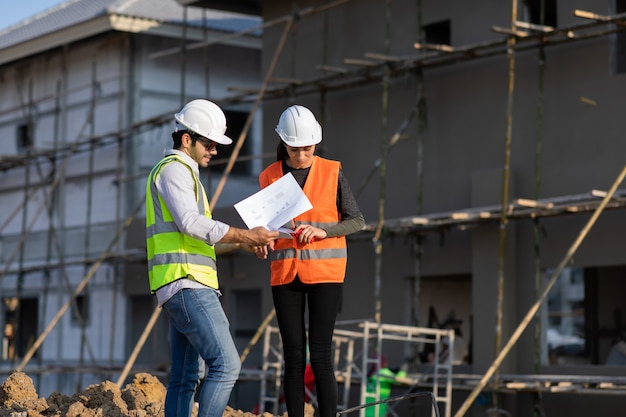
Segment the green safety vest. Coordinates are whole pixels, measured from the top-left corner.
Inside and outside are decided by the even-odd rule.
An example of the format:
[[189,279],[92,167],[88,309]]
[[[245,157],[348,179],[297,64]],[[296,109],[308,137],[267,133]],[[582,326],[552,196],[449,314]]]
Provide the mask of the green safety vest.
[[[365,402],[368,403],[389,398],[391,392],[392,386],[395,382],[395,377],[406,377],[406,372],[401,370],[396,374],[388,368],[382,368],[381,370],[368,378],[368,383],[366,389]],[[365,413],[366,417],[386,417],[388,405],[385,403],[374,406],[370,406],[366,408]],[[379,385],[379,398],[376,397],[376,388],[377,382]],[[378,416],[376,414],[376,409],[378,409]]]
[[157,190],[155,181],[163,166],[172,162],[179,162],[189,169],[195,183],[195,194],[199,212],[208,218],[212,217],[210,212],[208,200],[201,182],[193,170],[183,159],[176,155],[168,155],[159,162],[151,171],[148,178],[146,188],[146,225],[148,270],[151,293],[168,284],[182,278],[189,278],[215,289],[219,288],[217,273],[215,248],[204,241],[189,236],[181,232],[175,223],[169,210]]

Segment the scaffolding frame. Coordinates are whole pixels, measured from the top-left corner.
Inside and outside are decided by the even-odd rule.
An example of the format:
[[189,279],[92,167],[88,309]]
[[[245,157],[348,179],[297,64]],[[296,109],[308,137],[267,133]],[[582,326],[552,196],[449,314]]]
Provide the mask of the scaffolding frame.
[[[372,53],[366,54],[367,62],[346,58],[344,63],[357,69],[318,67],[327,75],[307,81],[297,80],[277,80],[282,85],[265,90],[263,100],[290,96],[295,90],[301,95],[323,91],[330,92],[380,81],[383,69],[389,69],[388,77],[396,77],[419,69],[450,65],[463,61],[507,53],[507,40],[514,38],[519,42],[518,51],[551,46],[608,35],[624,30],[623,22],[626,17],[626,13],[607,16],[575,9],[574,14],[587,22],[562,28],[551,28],[534,26],[526,22],[514,21],[511,29],[493,28],[494,32],[507,35],[506,39],[459,47],[439,45],[415,44],[418,50],[427,52],[416,57],[392,57],[388,55]],[[591,212],[602,204],[597,193],[592,192],[588,195],[558,197],[542,200],[504,202],[501,207],[473,208],[458,212],[416,216],[405,219],[385,220],[385,226],[395,234],[421,234],[445,230],[451,227],[463,228],[471,224],[490,223],[505,217],[509,219],[533,219],[541,217]],[[64,146],[57,146],[52,150],[35,150],[26,156],[0,158],[0,171],[24,166],[29,171],[29,164],[69,157],[79,152],[93,152],[95,147],[114,142],[120,144],[133,134],[169,122],[171,113],[162,115],[137,123],[128,130],[118,129],[106,135],[84,135],[74,143]],[[12,261],[7,263],[0,277],[8,273],[23,273],[39,269],[64,268],[69,263],[62,259],[58,262],[49,261],[39,267],[20,265],[15,269],[10,268]],[[100,258],[95,258],[97,266],[103,262],[128,262],[131,257],[133,262],[143,262],[143,258],[132,253],[107,252]],[[619,190],[605,202],[605,209],[620,209],[626,206],[625,191]],[[259,92],[248,92],[223,101],[236,103],[249,101]],[[353,238],[368,238],[378,225],[368,225],[365,230]],[[86,257],[81,261],[70,261],[86,264],[94,263],[94,259]],[[36,101],[32,98],[23,104],[25,109]],[[74,305],[75,296],[80,292],[78,287],[69,301]],[[606,30],[590,31],[601,26],[609,26]],[[286,19],[278,19],[270,24],[284,23]],[[16,209],[16,214],[25,209],[23,205]],[[50,370],[28,369],[35,373]],[[25,226],[23,233],[23,239],[29,231]],[[120,233],[125,230],[120,219]],[[28,193],[25,193],[24,205],[28,200]],[[347,2],[342,0],[334,5],[340,5]],[[61,93],[56,98],[62,100]],[[65,306],[61,314],[70,306]]]
[[[376,373],[382,368],[381,357],[377,352],[383,352],[383,342],[395,341],[419,346],[434,345],[435,359],[440,357],[444,340],[452,352],[454,348],[455,332],[450,329],[439,329],[380,323],[370,320],[338,322],[333,335],[332,358],[340,393],[338,407],[339,412],[351,408],[349,403],[352,385],[357,385],[360,404],[369,403],[380,400],[380,379],[376,378]],[[260,379],[259,412],[271,411],[275,416],[280,414],[279,404],[281,395],[283,371],[284,366],[280,333],[278,327],[269,325],[265,328],[263,340],[263,363],[260,373],[242,370],[243,379],[249,380]],[[453,355],[448,355],[443,362],[435,360],[432,365],[430,373],[395,378],[396,384],[406,386],[410,390],[420,386],[432,389],[436,403],[444,407],[444,417],[450,417],[451,413],[453,366]],[[375,382],[375,389],[373,393],[368,391],[368,385],[372,377]],[[316,405],[315,394],[307,390],[312,404]],[[361,417],[365,417],[365,408],[360,411]],[[379,410],[376,406],[375,417],[379,417]]]

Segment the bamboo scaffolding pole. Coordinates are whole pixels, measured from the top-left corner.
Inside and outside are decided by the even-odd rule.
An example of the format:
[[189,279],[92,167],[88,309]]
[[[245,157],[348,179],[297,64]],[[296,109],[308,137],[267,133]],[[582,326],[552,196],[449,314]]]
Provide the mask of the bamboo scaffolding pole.
[[[93,208],[92,203],[94,180],[94,169],[96,143],[90,143],[88,156],[87,183],[86,203],[85,208],[86,227],[84,239],[84,250],[83,255],[86,260],[89,256],[91,242],[91,232]],[[91,96],[88,116],[87,118],[91,136],[95,135],[95,112],[98,101],[98,88],[96,58],[93,55],[91,69]],[[82,312],[76,307],[78,313],[80,329],[79,364],[79,368],[84,368],[84,354],[85,346],[87,341],[86,324],[82,316]],[[79,373],[76,385],[76,392],[79,392],[82,386],[82,378],[83,374]],[[88,272],[87,265],[85,262],[83,274]]]
[[[385,77],[383,77],[382,92],[381,151],[379,174],[380,179],[378,209],[378,223],[373,241],[375,254],[375,266],[374,287],[375,309],[374,318],[376,323],[380,324],[382,321],[382,297],[381,293],[382,277],[382,254],[383,250],[382,239],[382,234],[385,223],[386,181],[387,156],[389,152],[389,146],[387,142],[390,79],[388,69],[388,63],[384,64],[387,69]],[[386,27],[385,34],[385,55],[389,55],[391,40],[391,0],[385,0]],[[376,348],[375,354],[380,354]]]
[[[543,104],[545,79],[545,49],[542,44],[538,49],[538,88],[537,111],[537,121],[535,145],[534,176],[534,195],[535,201],[540,198],[541,182],[541,161],[543,137],[543,122],[544,108]],[[535,293],[537,297],[540,293],[541,287],[541,228],[538,217],[533,218],[533,240],[535,284]],[[537,374],[539,372],[541,361],[541,348],[542,330],[543,326],[541,320],[535,320],[534,343],[535,348],[534,357],[534,369]],[[529,27],[534,30],[553,31],[555,28],[545,26],[545,1],[541,0],[540,21],[539,25]],[[538,404],[539,398],[535,396],[535,400]],[[520,26],[520,21],[515,24]]]
[[[417,124],[416,159],[416,191],[415,196],[416,212],[416,216],[420,216],[423,211],[423,167],[424,145],[424,136],[427,124],[426,116],[425,83],[423,68],[416,68],[415,77],[417,84],[417,98],[415,107],[415,111],[418,117]],[[411,299],[410,322],[412,326],[420,326],[420,301],[422,274],[423,240],[422,236],[418,235],[413,237],[413,254],[414,258],[413,269],[414,276],[411,285]],[[423,344],[416,344],[407,344],[405,348],[405,356],[411,359],[411,363],[416,369],[420,362],[419,354],[423,347]],[[424,36],[422,17],[422,0],[416,0],[416,43],[422,43]]]
[[[18,267],[20,271],[17,275],[15,295],[18,302],[15,309],[15,319],[16,323],[20,323],[20,319],[22,312],[21,301],[24,277],[23,267],[24,263],[24,258],[26,250],[25,245],[20,245],[17,247],[18,251]],[[27,226],[28,210],[28,205],[24,203],[24,209],[22,213],[21,226],[22,232],[24,234]],[[28,194],[28,189],[30,185],[30,167],[27,167],[24,179],[25,186],[24,193],[24,202]],[[21,330],[20,326],[15,326],[14,329],[15,334],[14,337],[19,341],[21,334]],[[12,359],[13,362],[17,361],[19,355],[15,355]]]
[[[511,35],[508,39],[508,48],[509,76],[507,100],[506,127],[503,171],[502,192],[501,201],[502,207],[500,220],[499,235],[498,268],[496,310],[495,339],[495,351],[496,355],[500,352],[502,335],[505,274],[506,240],[508,219],[506,208],[508,204],[509,196],[511,151],[513,118],[513,109],[515,78],[515,55],[516,37]],[[512,16],[511,20],[512,28],[517,20],[517,11],[518,5],[517,0],[512,0]],[[494,408],[498,409],[498,401],[497,396],[494,392],[493,397]]]
[[270,312],[265,318],[244,350],[241,355],[240,359],[241,363],[243,363],[251,350],[258,341],[271,321],[275,316],[275,309],[273,308]]
[[[123,197],[121,182],[122,175],[124,171],[123,163],[124,159],[124,149],[122,137],[118,137],[116,145],[118,155],[115,174],[116,193],[115,222],[115,229],[118,230],[123,223],[122,215]],[[118,298],[114,296],[112,300],[111,313],[110,332],[111,336],[109,340],[109,356],[108,365],[112,368],[114,361],[114,351],[116,339],[116,331],[118,324],[117,308],[118,302]],[[120,64],[119,73],[127,75],[128,69],[125,65],[124,56],[130,52],[130,41],[125,37],[125,41],[120,49]],[[118,130],[123,127],[124,119],[124,95],[118,95]],[[114,293],[117,291],[120,281],[121,271],[118,265],[116,265],[112,288]],[[118,87],[119,91],[124,91],[124,86],[122,80],[128,77],[120,77],[120,81]],[[118,243],[115,253],[119,253],[120,245]]]
[[[409,113],[405,118],[396,131],[388,140],[387,147],[389,151],[395,147],[398,144],[413,120],[418,113],[421,105],[422,97],[419,91],[414,106],[410,109]],[[355,193],[355,197],[358,198],[380,167],[382,163],[380,156],[372,165],[372,166],[359,186]]]
[[294,23],[294,17],[288,19],[267,71],[263,84],[244,126],[239,136],[223,174],[211,200],[210,205],[211,208],[215,207],[238,155],[245,142],[249,130],[255,115],[263,98],[264,92],[267,88],[269,81],[272,77],[276,66],[285,44],[287,36]]
[[463,417],[475,399],[487,384],[499,367],[504,359],[521,336],[523,332],[530,323],[559,277],[561,272],[570,261],[609,202],[626,175],[626,164],[617,177],[607,194],[603,199],[568,250],[556,269],[555,269],[537,301],[531,307],[487,371],[453,417]]
[[[46,240],[46,249],[45,266],[50,265],[53,257],[53,244],[55,243],[54,206],[50,202],[46,202],[48,208],[47,212],[48,232]],[[62,91],[60,79],[56,84],[56,91],[57,95],[54,104],[54,126],[53,141],[55,147],[58,142],[58,125],[60,96]],[[51,276],[51,272],[50,268],[46,267],[43,272],[44,282],[42,296],[42,311],[48,311],[48,304]],[[36,165],[40,180],[42,183],[45,176],[40,163]],[[55,172],[57,161],[55,157],[50,161],[51,167],[51,172]],[[45,317],[41,316],[38,321],[37,328],[41,328],[45,323]],[[37,362],[37,366],[41,369],[43,362],[43,355],[38,355]],[[42,377],[38,375],[37,380],[37,392],[41,390]],[[63,260],[63,252],[59,250],[59,257]]]
[[157,320],[162,310],[161,306],[157,306],[153,312],[146,326],[133,350],[131,354],[118,378],[116,384],[120,387],[122,386],[128,375],[140,352]]

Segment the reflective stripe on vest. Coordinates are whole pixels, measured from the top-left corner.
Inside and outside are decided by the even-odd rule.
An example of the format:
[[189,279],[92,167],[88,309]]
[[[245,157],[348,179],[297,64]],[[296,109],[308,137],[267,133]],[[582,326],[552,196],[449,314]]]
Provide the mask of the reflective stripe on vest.
[[[274,250],[270,252],[271,268],[271,286],[282,285],[291,282],[297,274],[301,281],[305,283],[340,283],[344,281],[347,261],[347,250],[345,236],[328,238],[306,244],[301,244],[295,239],[276,239]],[[316,227],[325,228],[336,224],[340,221],[336,202],[340,162],[328,160],[316,156],[310,169],[303,190],[313,205],[312,209],[295,218],[292,225],[293,229],[301,224],[310,224]],[[260,184],[262,189],[282,177],[282,162],[278,161],[269,166],[260,174]]]
[[179,162],[189,169],[194,180],[196,199],[199,212],[211,219],[208,201],[202,185],[190,166],[186,162],[176,155],[169,155],[161,160],[153,169],[149,175],[146,187],[146,227],[148,262],[148,272],[151,292],[154,293],[159,288],[181,278],[190,278],[210,287],[217,289],[218,283],[215,252],[214,247],[201,240],[193,238],[181,232],[176,225],[169,210],[158,192],[155,181],[163,166],[172,162]]

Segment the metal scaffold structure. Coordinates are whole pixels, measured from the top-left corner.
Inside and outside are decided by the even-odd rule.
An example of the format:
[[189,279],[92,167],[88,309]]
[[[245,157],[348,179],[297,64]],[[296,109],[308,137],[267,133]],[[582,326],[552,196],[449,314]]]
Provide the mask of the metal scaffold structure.
[[[265,73],[259,89],[230,88],[233,95],[219,101],[224,105],[246,103],[251,105],[251,110],[228,160],[213,161],[226,167],[210,201],[215,206],[236,163],[246,159],[239,155],[253,121],[264,102],[316,94],[324,104],[332,93],[380,83],[383,113],[379,158],[358,185],[357,196],[367,187],[378,172],[380,179],[378,219],[350,238],[354,240],[370,240],[374,243],[376,295],[374,320],[337,326],[334,343],[337,378],[342,387],[339,410],[349,408],[351,386],[358,386],[360,403],[367,403],[368,368],[381,369],[380,354],[384,343],[393,340],[403,343],[415,352],[425,344],[433,344],[437,354],[444,336],[454,341],[454,331],[420,327],[417,306],[422,259],[422,240],[426,235],[496,223],[500,225],[498,311],[498,324],[502,315],[502,290],[507,227],[514,220],[530,220],[590,212],[592,216],[550,278],[552,285],[574,254],[595,222],[605,211],[626,208],[626,190],[620,188],[625,172],[620,173],[609,190],[594,190],[584,194],[539,198],[540,174],[537,170],[537,193],[530,199],[510,198],[508,187],[509,181],[516,52],[536,50],[543,56],[547,49],[614,34],[625,29],[626,13],[603,15],[581,10],[572,11],[583,23],[561,27],[554,27],[518,20],[518,1],[512,0],[511,28],[492,27],[498,38],[492,41],[457,46],[425,43],[421,38],[421,15],[417,21],[416,54],[409,56],[391,56],[389,50],[368,53],[362,58],[345,57],[343,68],[322,63],[317,67],[322,75],[307,80],[275,78],[274,71],[297,21],[316,14],[329,13],[351,1],[339,0],[264,22],[260,27],[226,36],[216,41],[203,41],[183,47],[185,51],[193,51],[259,30],[280,26],[282,32]],[[68,298],[53,317],[45,317],[45,325],[24,356],[7,371],[24,370],[34,374],[94,371],[106,378],[117,377],[119,386],[124,382],[158,317],[160,309],[155,308],[148,324],[125,365],[96,363],[77,300],[101,266],[145,265],[145,253],[122,249],[122,241],[143,206],[132,207],[123,217],[121,189],[124,184],[145,176],[146,172],[125,173],[122,165],[129,141],[141,134],[161,134],[165,125],[171,122],[172,111],[137,122],[128,128],[114,127],[106,134],[94,134],[96,108],[99,104],[101,80],[94,80],[75,90],[89,95],[91,110],[74,141],[64,136],[63,126],[55,126],[50,148],[30,149],[24,155],[0,157],[0,172],[21,170],[24,174],[23,200],[1,221],[0,234],[13,222],[21,222],[21,237],[7,246],[12,251],[2,257],[0,277],[15,276],[16,295],[19,299],[24,279],[32,272],[61,275]],[[419,137],[426,131],[426,86],[423,71],[496,56],[507,56],[509,65],[509,82],[502,204],[425,214],[422,207],[423,171],[423,150],[418,137],[416,211],[414,216],[390,219],[385,212],[385,176],[392,149],[399,143],[412,123],[417,122]],[[471,392],[454,417],[463,416],[477,395],[488,386],[493,391],[559,392],[563,382],[574,392],[589,394],[613,392],[622,395],[626,382],[625,378],[527,375],[499,375],[498,368],[524,330],[529,327],[551,286],[541,289],[537,283],[537,300],[507,342],[497,333],[496,359],[484,375],[455,375],[452,363],[436,363],[426,372],[415,372],[397,381],[408,389],[432,390],[446,417],[452,416],[452,388]],[[414,240],[414,268],[416,280],[412,302],[411,327],[383,323],[381,316],[382,302],[380,291],[384,240],[395,236],[411,236]],[[83,256],[66,257],[58,236],[72,232],[57,225],[55,217],[57,187],[63,186],[69,167],[78,159],[85,162],[86,171],[80,174],[90,178],[84,215],[88,225],[83,238]],[[99,230],[94,218],[93,195],[96,183],[93,177],[99,148],[120,155],[114,176],[117,189],[115,232],[109,242],[95,242]],[[80,328],[80,367],[72,369],[29,364],[63,315],[70,309],[78,319]],[[277,328],[267,321],[259,331],[263,336],[263,364],[259,373],[242,374],[242,378],[260,381],[261,389],[259,400],[262,407],[277,414],[281,387],[282,358]],[[389,126],[388,99],[390,80],[412,74],[419,80],[413,107],[407,108],[402,124]],[[58,91],[53,96],[34,98],[31,90],[21,108],[29,121],[37,117],[28,110],[46,103],[60,116],[69,92]],[[25,258],[29,240],[45,236],[46,263],[29,263]],[[83,268],[83,277],[77,285],[68,282],[66,269],[70,267]],[[33,236],[31,231],[40,216],[46,217],[49,227],[46,233]],[[154,54],[153,59],[180,52],[180,47]],[[392,25],[391,2],[387,1],[386,25]],[[41,202],[35,212],[26,212],[33,200]],[[123,285],[114,273],[114,288]],[[114,316],[111,321],[112,328],[122,319]],[[122,84],[122,76],[107,81]],[[540,150],[541,136],[538,132],[537,142]],[[252,158],[268,158],[265,153]],[[540,102],[537,118],[542,116]]]
[[[440,357],[443,350],[443,340],[450,350],[454,349],[454,330],[449,330],[376,323],[366,320],[353,322],[337,323],[333,339],[333,363],[340,390],[338,411],[347,410],[350,406],[352,385],[358,393],[359,403],[364,404],[380,399],[380,378],[375,377],[383,367],[381,356],[371,353],[383,351],[383,345],[394,341],[422,346],[427,345],[432,347],[435,357]],[[283,365],[279,328],[269,325],[265,328],[263,343],[263,363],[261,375],[260,412],[268,411],[275,415],[280,415],[281,380]],[[432,390],[435,402],[443,408],[445,417],[451,417],[453,357],[449,355],[442,361],[435,361],[428,372],[394,377],[394,382],[410,391],[415,389]],[[312,403],[316,404],[314,392],[307,391]],[[246,375],[244,370],[244,378],[253,378],[260,375]],[[380,410],[376,409],[374,415],[378,416]],[[362,409],[361,416],[366,412]]]

